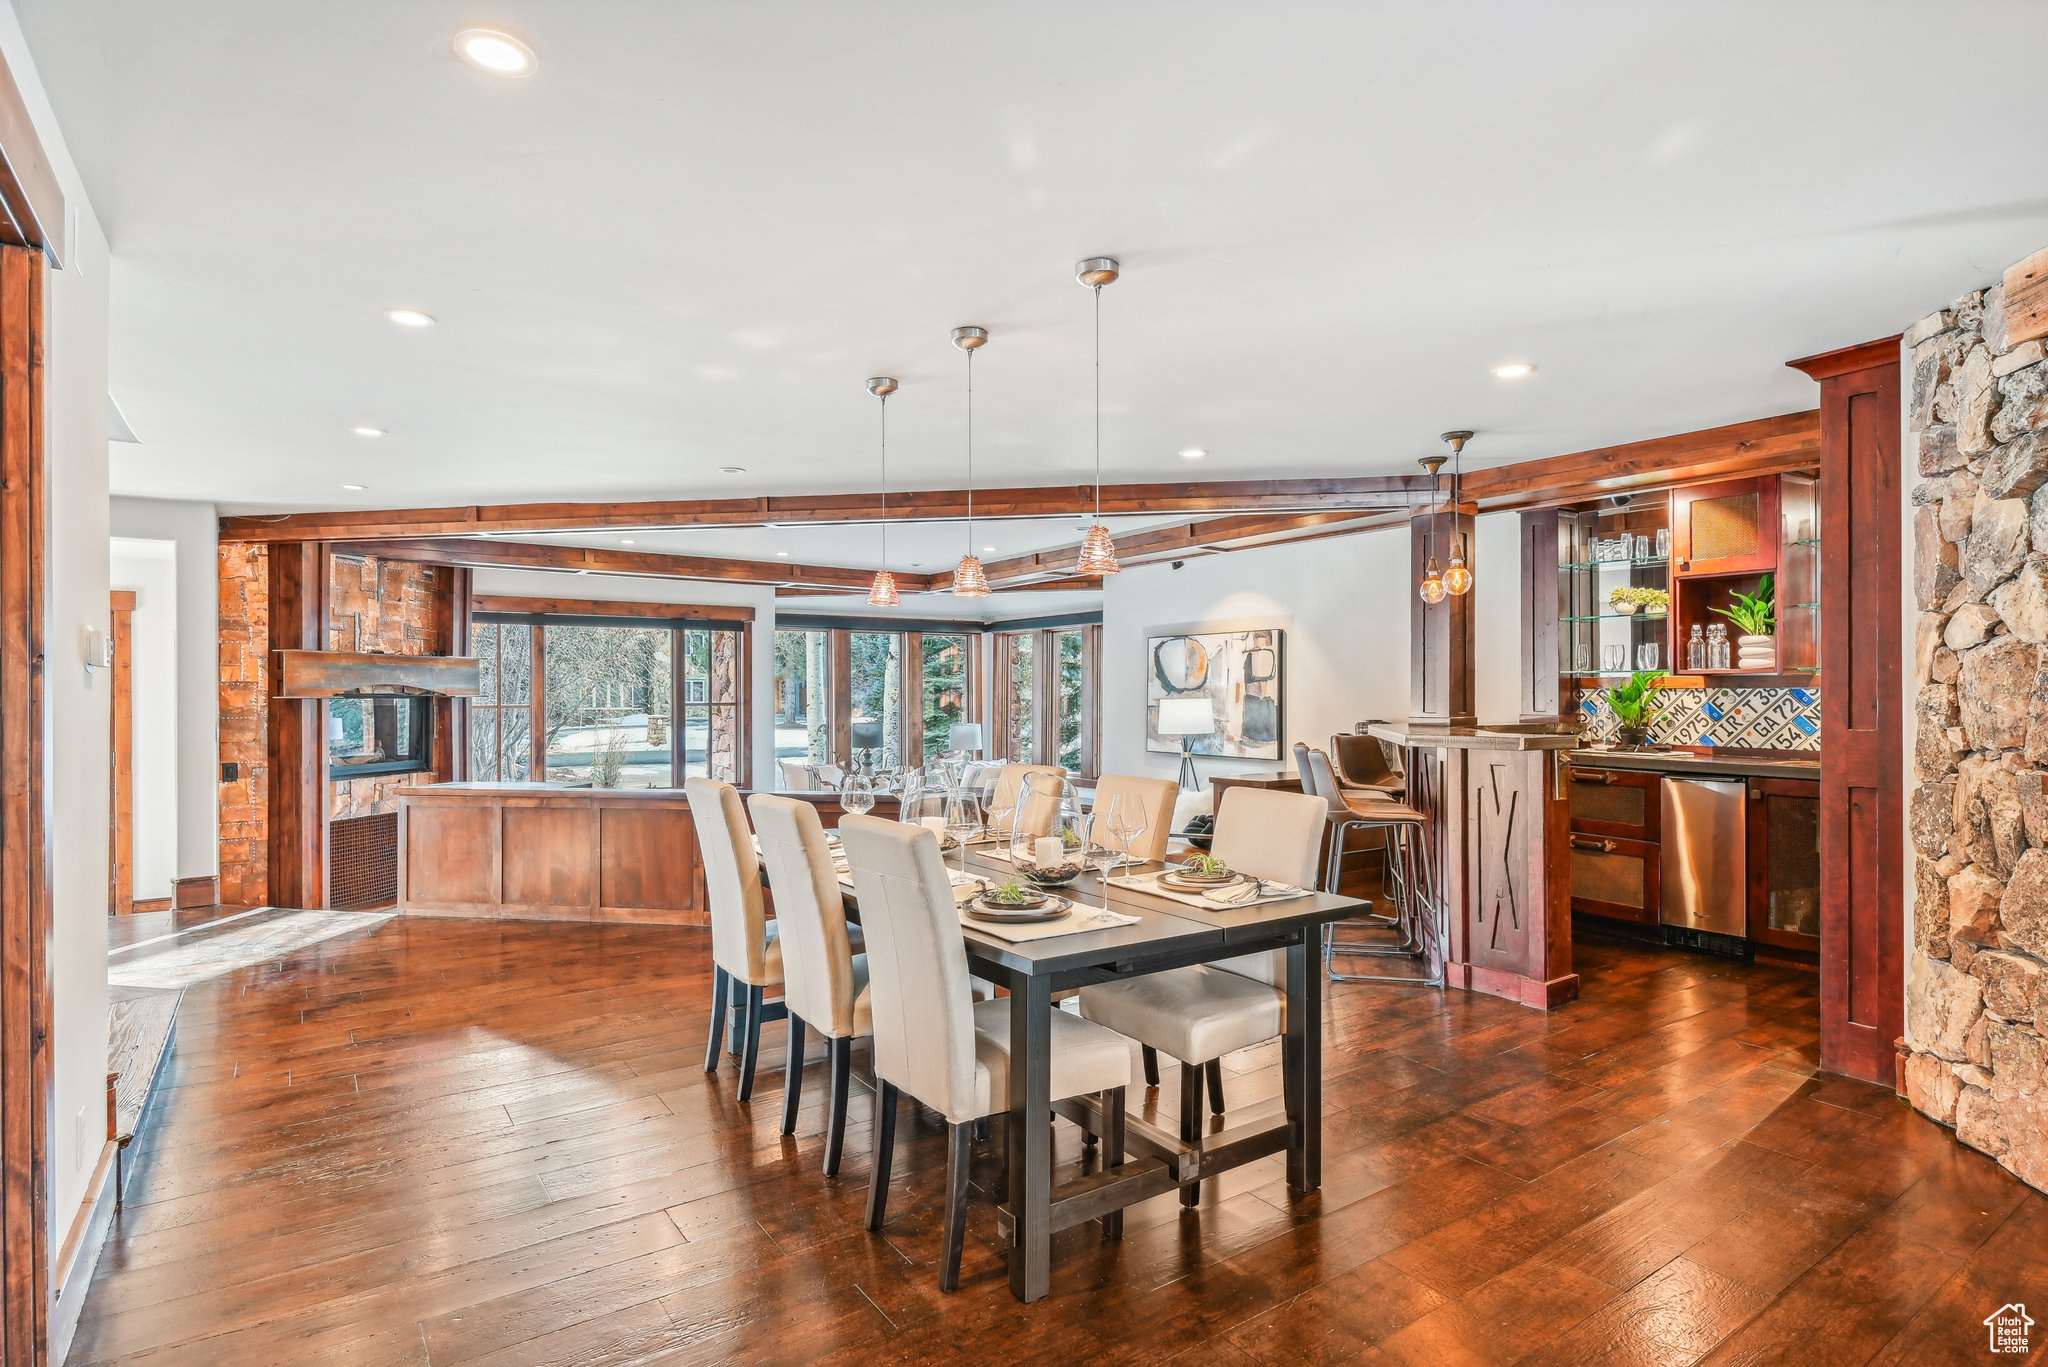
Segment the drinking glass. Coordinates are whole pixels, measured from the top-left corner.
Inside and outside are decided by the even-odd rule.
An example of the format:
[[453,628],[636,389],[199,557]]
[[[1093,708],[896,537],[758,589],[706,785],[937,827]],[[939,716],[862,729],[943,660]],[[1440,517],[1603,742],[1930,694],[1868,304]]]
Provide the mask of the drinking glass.
[[1670,553],[1670,543],[1671,531],[1669,527],[1659,527],[1656,532],[1656,555],[1660,558],[1668,558]]
[[1591,671],[1591,648],[1589,643],[1582,641],[1575,643],[1573,665],[1574,670],[1579,673],[1585,673]]
[[1601,657],[1602,673],[1618,673],[1624,670],[1627,664],[1627,647],[1619,644],[1609,644],[1602,647]]
[[844,811],[855,814],[865,814],[871,811],[875,805],[875,793],[874,780],[864,772],[854,771],[847,774],[841,785],[840,794]]
[[1638,646],[1637,651],[1637,669],[1647,671],[1658,670],[1659,646],[1655,643],[1646,643]]
[[1647,535],[1637,534],[1633,540],[1633,558],[1637,560],[1647,560],[1650,556],[1650,541]]
[[1149,814],[1146,803],[1135,794],[1123,794],[1112,798],[1109,815],[1110,829],[1119,845],[1119,867],[1133,863],[1131,852],[1133,844],[1149,830]]
[[1086,863],[1098,873],[1106,884],[1123,861],[1123,850],[1114,842],[1122,808],[1131,800],[1122,795],[1112,795],[1106,799],[1099,796],[1087,821],[1087,835],[1084,845]]

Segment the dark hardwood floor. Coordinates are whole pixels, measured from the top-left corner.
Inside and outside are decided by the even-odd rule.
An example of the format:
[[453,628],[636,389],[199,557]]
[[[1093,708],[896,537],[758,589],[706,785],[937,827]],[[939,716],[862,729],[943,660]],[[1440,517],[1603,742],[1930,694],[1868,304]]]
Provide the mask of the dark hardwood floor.
[[[1324,1188],[1306,1199],[1289,1194],[1278,1156],[1214,1182],[1187,1216],[1170,1195],[1131,1210],[1122,1243],[1102,1244],[1091,1225],[1058,1238],[1051,1298],[1028,1308],[1010,1298],[991,1206],[976,1195],[960,1292],[937,1290],[944,1127],[905,1111],[888,1227],[880,1237],[862,1230],[871,1097],[857,1088],[841,1178],[820,1176],[822,1069],[811,1067],[797,1137],[781,1138],[780,1027],[764,1045],[762,1083],[751,1106],[735,1102],[733,1071],[701,1072],[709,979],[702,931],[405,918],[189,989],[169,1070],[134,1156],[127,1204],[89,1291],[72,1363],[353,1364],[1092,1362],[1287,1363],[1937,1363],[1986,1361],[1983,1317],[2012,1300],[2048,1305],[2048,1202],[1880,1089],[1815,1073],[1815,982],[1802,972],[1600,945],[1581,946],[1586,999],[1548,1016],[1485,997],[1353,984],[1329,991]],[[1230,1098],[1249,1101],[1278,1089],[1274,1050],[1227,1059]],[[1133,1104],[1175,1116],[1171,1085]],[[976,1181],[994,1183],[996,1153],[981,1149]],[[1078,1134],[1062,1125],[1058,1153],[1078,1159]]]

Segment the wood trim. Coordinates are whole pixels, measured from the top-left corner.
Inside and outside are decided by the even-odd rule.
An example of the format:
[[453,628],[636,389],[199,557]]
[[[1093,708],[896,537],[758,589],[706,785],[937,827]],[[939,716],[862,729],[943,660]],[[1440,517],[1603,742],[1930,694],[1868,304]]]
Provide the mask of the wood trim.
[[748,605],[678,604],[635,601],[494,595],[474,595],[473,612],[477,614],[505,614],[551,616],[610,616],[750,623],[756,620],[756,610]]
[[[1817,381],[1848,375],[1899,361],[1901,334],[1894,335],[1786,362],[1787,366],[1801,371]],[[1824,422],[1825,408],[1824,404],[1820,414]]]
[[2004,301],[2004,323],[2009,347],[2048,336],[2048,248],[2043,248],[2007,269],[2002,278]]
[[[1825,574],[1821,587],[1822,658],[1826,669],[1821,694],[1821,1067],[1869,1081],[1896,1082],[1896,1044],[1904,1029],[1905,916],[1899,852],[1904,848],[1901,775],[1904,771],[1901,490],[1900,365],[1897,339],[1889,338],[1792,365],[1822,378],[1821,540],[1824,547],[1855,548],[1855,574]],[[1864,369],[1845,369],[1835,357],[1860,354],[1872,362]]]
[[835,630],[828,632],[828,728],[831,762],[844,770],[851,764],[851,632]]
[[[463,781],[469,777],[471,741],[470,698],[460,697],[446,700],[448,726],[436,729],[435,743],[439,751],[436,757],[435,772],[437,779],[444,782]],[[471,647],[474,612],[473,573],[466,567],[451,568],[449,590],[446,597],[447,651],[450,655],[467,655]]]
[[116,589],[110,593],[110,632],[112,648],[110,715],[110,762],[109,915],[125,915],[137,910],[133,892],[134,815],[133,686],[132,641],[136,593]]
[[[500,567],[582,572],[593,574],[657,578],[673,578],[820,588],[837,593],[868,588],[873,571],[777,561],[759,562],[721,558],[450,536],[442,538],[371,540],[350,539],[334,542],[337,553],[370,555],[384,560],[473,567]],[[920,588],[928,587],[927,576],[900,576]]]
[[1562,679],[1559,611],[1560,513],[1553,508],[1523,511],[1519,516],[1521,656],[1518,709],[1523,722],[1550,721],[1565,715],[1569,700]]
[[50,1260],[47,1179],[50,1136],[50,832],[47,824],[44,673],[46,501],[42,389],[43,261],[34,251],[0,247],[0,1362],[7,1367],[34,1367],[44,1354],[48,1335]]
[[903,711],[900,751],[904,767],[922,767],[925,762],[924,706],[923,691],[923,632],[905,631],[900,634],[900,693]]
[[1410,603],[1411,635],[1411,723],[1428,726],[1470,726],[1476,724],[1476,607],[1473,594],[1448,595],[1436,605],[1425,604],[1413,587],[1422,581],[1428,561],[1434,556],[1440,568],[1448,563],[1450,547],[1461,540],[1469,555],[1474,541],[1473,513],[1470,504],[1445,505],[1434,513],[1419,510],[1410,520],[1411,576],[1401,588]]
[[218,875],[205,875],[173,879],[173,909],[180,910],[219,905]]
[[53,167],[39,139],[17,81],[5,62],[0,60],[0,242],[47,252],[52,265],[61,268],[69,258],[69,220],[66,202]]

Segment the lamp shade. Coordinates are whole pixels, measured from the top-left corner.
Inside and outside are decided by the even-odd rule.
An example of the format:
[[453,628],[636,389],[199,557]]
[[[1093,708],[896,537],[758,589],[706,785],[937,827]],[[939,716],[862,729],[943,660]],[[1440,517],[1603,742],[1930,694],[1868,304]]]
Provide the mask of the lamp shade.
[[951,726],[948,735],[948,748],[952,750],[979,754],[984,745],[982,726],[977,723],[961,723]]
[[1206,698],[1166,698],[1158,703],[1157,732],[1162,736],[1211,735],[1216,730],[1216,717],[1212,701]]

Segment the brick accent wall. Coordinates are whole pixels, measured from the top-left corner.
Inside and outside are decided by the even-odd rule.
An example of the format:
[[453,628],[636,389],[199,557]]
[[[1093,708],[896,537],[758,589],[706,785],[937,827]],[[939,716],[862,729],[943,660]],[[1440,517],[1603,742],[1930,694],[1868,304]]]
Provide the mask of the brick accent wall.
[[[268,549],[265,545],[223,541],[219,547],[219,759],[222,766],[220,782],[219,899],[224,906],[259,906],[269,901],[268,838],[269,771],[267,742],[269,679]],[[236,777],[225,777],[228,765],[235,767]]]
[[[444,567],[377,560],[369,556],[335,556],[330,581],[327,648],[335,650],[411,655],[458,654],[450,640],[450,572]],[[332,784],[332,821],[375,813],[396,812],[396,792],[410,784],[434,781],[430,772],[341,781]],[[447,744],[449,727],[446,703],[437,704],[437,748]]]

